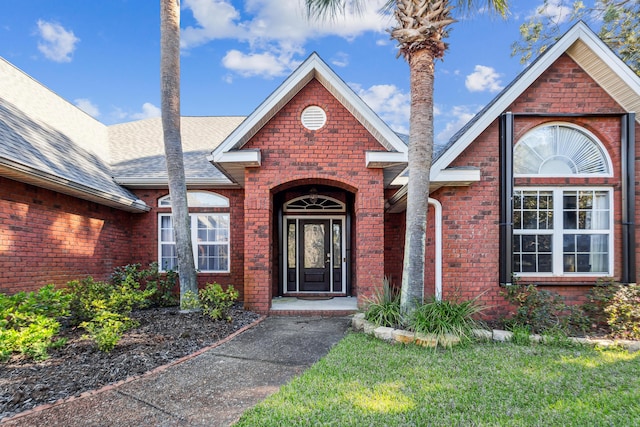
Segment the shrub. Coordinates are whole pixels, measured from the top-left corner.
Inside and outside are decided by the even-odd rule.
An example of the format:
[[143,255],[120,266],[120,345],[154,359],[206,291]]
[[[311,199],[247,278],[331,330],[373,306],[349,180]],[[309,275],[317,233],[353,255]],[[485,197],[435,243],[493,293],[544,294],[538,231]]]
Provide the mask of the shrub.
[[172,270],[167,271],[164,275],[160,274],[158,267],[158,262],[150,263],[148,269],[142,269],[140,264],[131,264],[121,267],[116,268],[109,281],[115,286],[119,286],[125,283],[136,283],[146,291],[146,297],[151,305],[161,307],[174,306],[178,305],[178,295],[174,292],[177,282],[177,273]]
[[409,329],[416,332],[435,335],[437,339],[437,343],[451,342],[446,336],[453,336],[460,339],[461,343],[469,343],[473,338],[472,330],[483,327],[482,323],[474,319],[474,316],[482,312],[486,308],[478,303],[478,297],[471,300],[461,302],[453,301],[438,301],[434,299],[429,300],[414,310],[410,315],[408,321]]
[[626,286],[619,286],[617,290],[606,306],[604,310],[608,317],[608,323],[613,333],[621,338],[636,339],[640,339],[640,286],[636,284],[631,284]]
[[199,291],[200,305],[204,314],[210,317],[214,320],[226,319],[227,321],[231,321],[231,318],[228,313],[230,309],[238,299],[239,295],[238,291],[230,284],[225,291],[220,284],[214,283],[212,284],[207,284],[205,288]]
[[90,320],[81,323],[80,326],[87,331],[89,336],[96,342],[98,349],[105,352],[109,352],[115,347],[122,337],[123,333],[127,330],[137,326],[137,322],[122,314],[116,313],[106,310],[102,310],[97,312],[95,316]]
[[587,300],[583,305],[583,309],[590,319],[594,328],[609,328],[608,320],[609,316],[605,310],[610,304],[615,295],[621,287],[621,285],[611,280],[604,282],[606,281],[599,280],[591,289],[587,295]]
[[96,342],[101,351],[111,351],[121,338],[124,331],[136,326],[135,322],[128,317],[133,309],[142,308],[149,305],[149,296],[155,291],[151,289],[140,290],[139,276],[136,265],[131,265],[117,269],[111,279],[111,283],[95,281],[91,276],[82,280],[69,282],[67,290],[71,296],[71,306],[74,323],[85,329]]
[[552,292],[540,289],[533,285],[523,286],[516,283],[505,288],[502,294],[506,299],[517,307],[515,312],[511,318],[507,320],[507,324],[510,329],[516,326],[524,326],[529,327],[532,333],[541,333],[547,330],[560,328],[562,324],[561,319],[561,313],[567,308],[561,296]]
[[373,299],[366,301],[366,307],[364,312],[366,320],[379,326],[393,327],[397,327],[401,325],[402,321],[400,306],[400,295],[390,284],[389,279],[385,277],[383,283],[382,289],[376,290]]
[[8,360],[15,352],[30,358],[39,360],[47,358],[49,349],[64,345],[66,340],[54,338],[58,333],[60,326],[59,319],[69,314],[69,297],[62,290],[55,290],[54,285],[48,285],[35,292],[20,292],[11,296],[0,294],[0,360]]
[[132,277],[128,276],[125,280],[121,282],[111,283],[96,281],[90,276],[84,279],[72,281],[67,284],[67,290],[71,296],[71,310],[74,322],[77,324],[93,319],[99,312],[105,310],[121,314],[128,314],[134,309],[141,308],[149,305],[148,296],[153,291],[139,290],[139,283],[135,282]]

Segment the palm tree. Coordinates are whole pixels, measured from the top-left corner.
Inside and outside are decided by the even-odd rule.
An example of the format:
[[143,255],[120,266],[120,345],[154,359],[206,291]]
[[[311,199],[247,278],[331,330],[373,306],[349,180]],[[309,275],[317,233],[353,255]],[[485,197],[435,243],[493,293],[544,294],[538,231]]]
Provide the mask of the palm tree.
[[180,286],[180,306],[183,311],[193,311],[193,297],[197,298],[198,291],[192,246],[188,208],[186,184],[180,126],[180,0],[161,0],[161,110],[165,153],[169,188],[172,210],[172,219],[175,236]]
[[[401,294],[401,307],[403,312],[409,313],[424,301],[424,278],[425,246],[430,175],[434,141],[433,116],[433,99],[435,60],[440,59],[444,56],[447,46],[444,40],[448,35],[448,27],[455,22],[451,14],[454,7],[449,0],[388,0],[385,10],[393,11],[398,25],[390,30],[391,38],[397,41],[399,45],[398,56],[402,55],[409,64],[411,103],[408,160],[409,177],[407,199],[405,247]],[[345,11],[347,6],[352,5],[357,9],[364,6],[365,0],[305,0],[308,15],[312,17],[331,18]],[[507,0],[486,0],[488,8],[505,16],[507,9]],[[461,9],[470,9],[474,2],[470,0],[458,0],[455,6]]]

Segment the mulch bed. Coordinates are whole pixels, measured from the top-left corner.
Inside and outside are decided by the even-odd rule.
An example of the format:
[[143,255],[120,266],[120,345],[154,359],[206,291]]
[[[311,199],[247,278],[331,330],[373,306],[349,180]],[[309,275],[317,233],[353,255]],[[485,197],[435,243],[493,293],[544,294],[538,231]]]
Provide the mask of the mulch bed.
[[0,364],[0,419],[11,416],[41,404],[50,403],[110,384],[132,376],[139,375],[213,344],[259,319],[259,314],[243,310],[238,306],[231,310],[232,322],[214,321],[199,313],[179,313],[178,307],[146,309],[133,312],[131,317],[139,322],[140,326],[127,332],[115,348],[109,353],[100,352],[91,340],[81,338],[86,332],[80,329],[63,330],[62,336],[68,338],[68,343],[63,348],[53,351],[46,361],[36,362],[15,356],[7,363]]

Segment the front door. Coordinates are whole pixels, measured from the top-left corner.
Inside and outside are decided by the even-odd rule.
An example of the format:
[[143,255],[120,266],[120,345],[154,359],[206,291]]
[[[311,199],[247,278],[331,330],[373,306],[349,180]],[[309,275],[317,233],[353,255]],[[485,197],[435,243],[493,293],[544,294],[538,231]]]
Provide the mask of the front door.
[[298,264],[300,265],[299,272],[299,291],[329,292],[331,284],[331,241],[330,220],[310,219],[303,219],[299,221],[300,233],[299,237],[300,241],[300,246]]
[[320,293],[345,293],[343,274],[346,260],[344,250],[344,235],[343,231],[344,217],[294,217],[288,216],[285,221],[286,226],[285,237],[286,254],[285,259],[286,282],[284,286],[285,293],[307,292]]

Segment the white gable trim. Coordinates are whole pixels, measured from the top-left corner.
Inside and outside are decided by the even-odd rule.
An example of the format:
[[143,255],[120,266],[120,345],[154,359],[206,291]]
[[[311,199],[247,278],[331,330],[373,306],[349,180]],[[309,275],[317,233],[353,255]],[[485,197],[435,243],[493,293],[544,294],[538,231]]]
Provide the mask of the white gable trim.
[[[244,145],[282,108],[303,88],[314,78],[318,80],[375,138],[388,152],[407,153],[407,147],[396,133],[383,121],[372,110],[323,60],[314,52],[253,112],[216,148],[211,152],[210,161],[226,170],[225,163],[220,161],[229,152],[241,150]],[[229,169],[234,169],[236,173],[228,170],[228,174],[233,176],[236,182],[240,182],[241,178],[234,167]]]
[[[621,59],[616,56],[588,27],[585,23],[579,22],[574,26],[557,42],[548,50],[504,93],[483,114],[433,165],[431,171],[431,179],[435,179],[441,171],[445,169],[485,130],[532,84],[566,51],[580,65],[580,58],[568,52],[579,40],[598,56],[611,70],[619,76],[627,87],[625,91],[633,91],[634,97],[640,100],[640,80]],[[616,100],[620,98],[608,91]],[[636,119],[640,124],[640,115]]]

